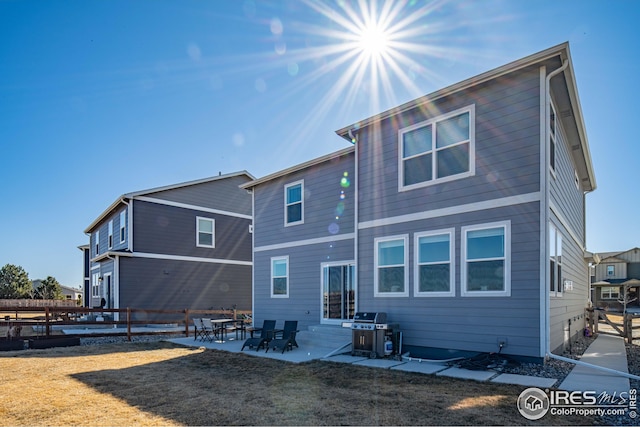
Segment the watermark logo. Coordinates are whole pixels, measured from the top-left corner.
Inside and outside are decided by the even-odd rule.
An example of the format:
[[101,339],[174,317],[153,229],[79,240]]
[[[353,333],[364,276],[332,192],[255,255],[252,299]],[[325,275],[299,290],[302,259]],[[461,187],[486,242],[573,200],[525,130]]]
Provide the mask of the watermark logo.
[[548,413],[555,415],[610,416],[627,416],[633,419],[638,418],[637,395],[637,390],[632,389],[627,392],[615,392],[611,394],[607,392],[585,391],[543,390],[533,387],[524,390],[519,396],[517,402],[518,409],[522,416],[529,420],[539,420]]
[[546,393],[542,390],[538,388],[527,388],[518,396],[517,405],[518,409],[522,416],[530,420],[537,420],[546,415],[549,409],[550,405],[549,399]]

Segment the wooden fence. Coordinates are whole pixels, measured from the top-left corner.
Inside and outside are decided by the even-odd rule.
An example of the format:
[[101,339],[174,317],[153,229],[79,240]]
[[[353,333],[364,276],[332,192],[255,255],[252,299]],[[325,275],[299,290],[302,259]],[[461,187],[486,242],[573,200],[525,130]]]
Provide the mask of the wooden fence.
[[[640,314],[630,313],[614,312],[597,309],[587,309],[587,315],[590,329],[595,333],[603,332],[604,333],[613,333],[622,336],[628,343],[633,344],[633,340],[640,340],[639,334],[634,335],[634,330],[640,330]],[[601,328],[601,324],[607,326]],[[636,321],[634,326],[634,319]]]
[[[230,309],[206,310],[187,309],[181,310],[159,310],[130,308],[118,309],[53,306],[0,306],[0,326],[29,326],[40,332],[45,336],[50,336],[54,326],[58,327],[69,326],[69,330],[75,327],[84,327],[89,330],[75,336],[127,336],[129,341],[133,335],[150,335],[176,333],[175,329],[167,332],[166,327],[173,326],[181,329],[188,338],[192,317],[230,318],[246,322],[251,322],[251,311]],[[132,327],[150,326],[143,331],[132,331]],[[165,326],[165,331],[157,330],[160,326]],[[96,329],[96,333],[91,333],[90,329]],[[72,336],[75,334],[66,334]]]

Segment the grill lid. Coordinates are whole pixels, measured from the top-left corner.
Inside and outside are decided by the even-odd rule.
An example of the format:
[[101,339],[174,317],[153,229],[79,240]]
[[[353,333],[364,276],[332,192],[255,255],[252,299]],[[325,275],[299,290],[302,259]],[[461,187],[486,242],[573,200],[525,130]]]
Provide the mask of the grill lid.
[[352,321],[362,323],[374,323],[381,324],[386,323],[387,317],[385,312],[356,312]]

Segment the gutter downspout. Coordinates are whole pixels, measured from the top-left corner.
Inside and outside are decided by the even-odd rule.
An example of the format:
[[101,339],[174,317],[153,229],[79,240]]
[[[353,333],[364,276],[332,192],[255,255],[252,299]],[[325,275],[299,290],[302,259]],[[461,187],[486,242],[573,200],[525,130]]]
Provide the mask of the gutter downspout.
[[605,372],[619,376],[625,377],[631,379],[640,380],[640,376],[635,375],[613,369],[591,364],[578,360],[571,359],[548,352],[547,355],[550,358],[574,364],[580,366],[586,367]]
[[544,248],[543,259],[543,274],[545,286],[543,303],[544,311],[544,354],[549,356],[550,352],[550,293],[548,281],[549,277],[549,268],[550,246],[549,237],[550,207],[550,155],[548,142],[550,137],[549,124],[550,103],[551,99],[550,90],[550,82],[552,78],[566,69],[569,63],[565,58],[561,67],[554,70],[547,75],[545,79],[544,96],[544,106],[545,116],[543,120],[544,126],[544,137],[543,146],[545,155],[543,167],[545,171],[544,176],[544,193],[542,196],[544,205],[543,208],[544,212],[543,229]]
[[355,312],[358,311],[359,290],[358,281],[358,270],[359,266],[358,249],[358,239],[359,231],[358,233],[359,213],[358,197],[359,179],[358,174],[359,170],[358,153],[358,135],[354,135],[352,129],[349,129],[348,133],[355,148],[354,151],[354,176],[355,180],[354,187],[354,259],[355,263],[354,268],[354,287],[356,291],[355,294]]

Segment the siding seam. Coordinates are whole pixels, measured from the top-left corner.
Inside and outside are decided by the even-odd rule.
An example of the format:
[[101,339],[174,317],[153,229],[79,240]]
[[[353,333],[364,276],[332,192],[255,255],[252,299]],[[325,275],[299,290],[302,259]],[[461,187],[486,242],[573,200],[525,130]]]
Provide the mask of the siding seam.
[[254,248],[254,252],[258,252],[302,246],[312,245],[322,243],[326,243],[336,241],[353,239],[355,237],[355,233],[346,233],[346,234],[316,238],[301,240],[269,245],[261,246]]

